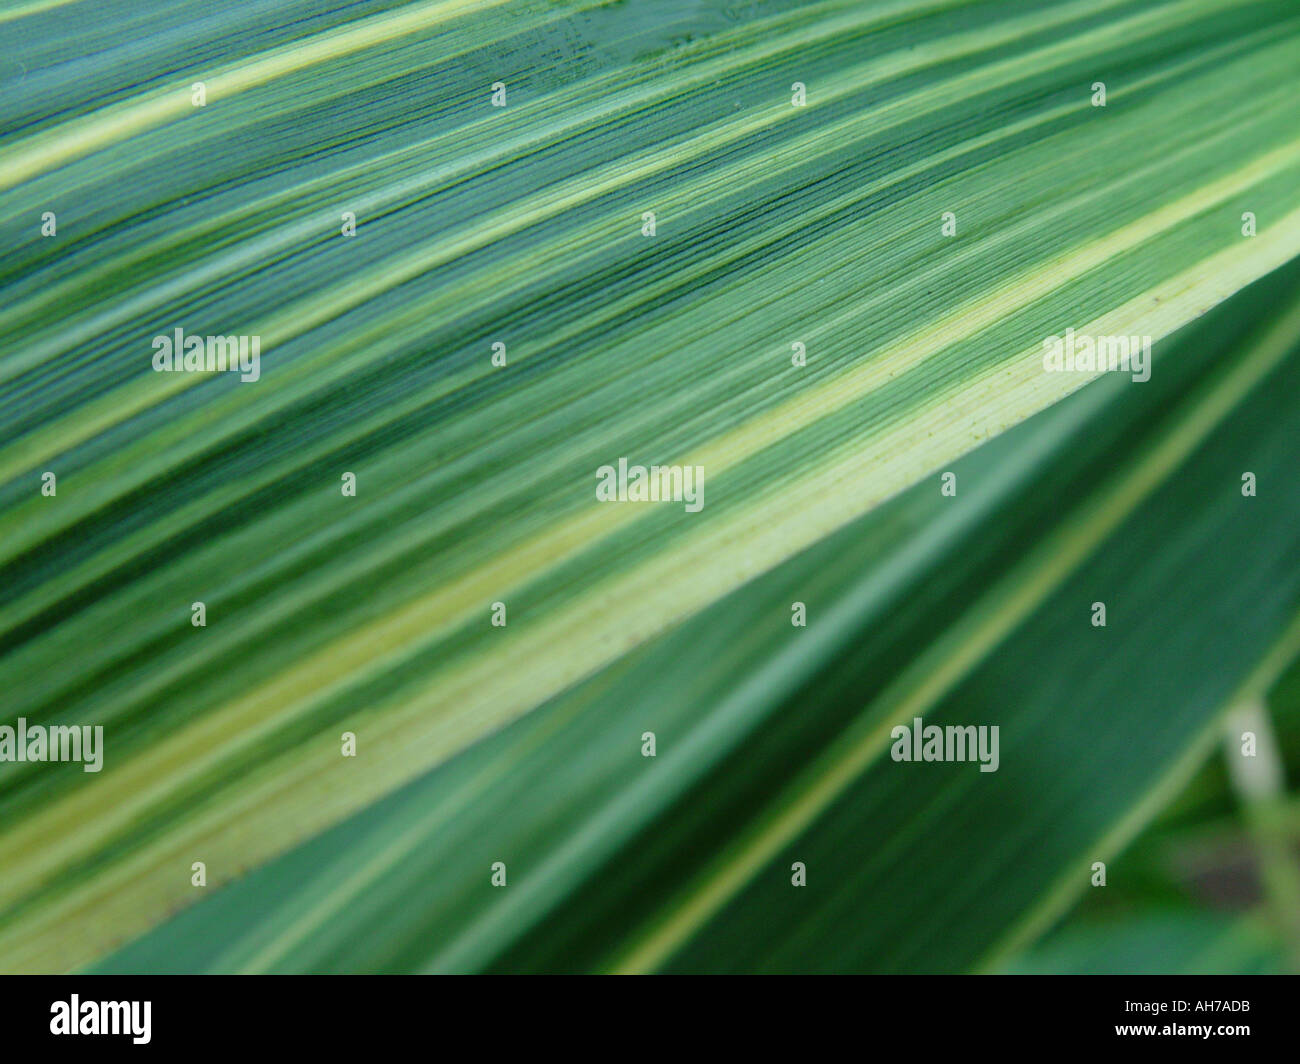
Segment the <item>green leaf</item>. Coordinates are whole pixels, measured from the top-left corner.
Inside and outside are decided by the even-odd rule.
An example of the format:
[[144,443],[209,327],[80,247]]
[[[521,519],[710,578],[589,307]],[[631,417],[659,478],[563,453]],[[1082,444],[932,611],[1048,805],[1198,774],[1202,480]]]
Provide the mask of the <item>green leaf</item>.
[[1008,967],[1010,974],[1275,974],[1285,969],[1268,932],[1255,923],[1192,910],[1153,914],[1145,917],[1083,927],[1055,937]]
[[[67,1],[0,11],[0,51],[24,69],[0,88],[0,285],[0,678],[9,718],[105,726],[105,770],[0,764],[0,968],[59,971],[91,964],[198,900],[190,864],[205,861],[213,898],[192,911],[217,948],[191,957],[215,968],[778,967],[948,968],[975,965],[1058,909],[1089,846],[1117,842],[1193,760],[1221,702],[1284,642],[1296,609],[1284,489],[1241,499],[1240,468],[1284,482],[1294,316],[1252,329],[1294,299],[1291,274],[1195,346],[1164,338],[1300,254],[1300,142],[1293,123],[1300,25],[1293,3],[1238,0],[816,3],[368,2],[334,10],[303,0],[218,12],[201,3]],[[937,716],[1004,713],[1007,754],[1040,766],[1031,779],[961,767],[921,813],[897,799],[950,779],[880,762],[890,723],[920,706]],[[1014,705],[990,695],[1046,658],[1096,582],[1133,584],[1123,624],[1190,626],[1161,659],[1154,628],[1106,630],[1123,653],[1056,659]],[[1042,370],[1043,338],[1066,330],[1160,340],[1151,383],[1090,379]],[[704,467],[704,509],[597,504],[592,474],[620,459]],[[151,371],[153,337],[185,333],[262,337],[261,377]],[[1158,713],[1122,698],[1108,745],[1147,744],[1120,778],[1096,757],[1085,780],[1057,757],[1137,680],[1183,682]],[[792,924],[793,888],[763,876],[811,831],[844,860],[834,898]],[[255,868],[319,844],[332,863],[263,924]],[[994,819],[976,858],[966,812],[1027,804],[1064,821]],[[493,896],[480,858],[509,844],[516,880]],[[648,783],[636,736],[657,724],[666,739]],[[1201,564],[1235,533],[1255,565]],[[1210,653],[1186,592],[1226,626]],[[939,497],[933,474],[958,469],[959,499]],[[808,630],[789,628],[793,600],[815,604]],[[1002,852],[1042,855],[1028,870],[996,861]],[[1039,789],[1099,786],[1095,802]],[[1218,665],[1192,685],[1187,655]],[[358,758],[339,757],[343,731],[358,735]],[[966,927],[980,890],[999,900]],[[1201,466],[1212,439],[1225,467]]]
[[[408,970],[670,968],[689,970],[952,970],[995,963],[1089,888],[1093,860],[1108,860],[1218,743],[1220,710],[1241,691],[1265,686],[1300,644],[1300,578],[1281,562],[1297,545],[1296,492],[1240,495],[1243,462],[1266,484],[1284,483],[1297,414],[1289,397],[1300,373],[1300,267],[1289,267],[1160,347],[1150,384],[1103,380],[957,462],[957,498],[926,482],[375,807],[213,898],[106,962],[106,970]],[[999,724],[1004,741],[996,774],[968,764],[902,764],[889,759],[889,727],[916,714],[941,723]],[[490,886],[490,865],[501,859],[513,877],[503,891]],[[1092,628],[1089,607],[1099,598],[1111,606],[1107,628]],[[1282,325],[1243,326],[1286,300]],[[789,603],[807,603],[809,628],[791,629]],[[792,861],[807,864],[808,887],[790,886]],[[641,757],[643,731],[656,732],[658,756]],[[1258,553],[1243,567],[1243,543]]]

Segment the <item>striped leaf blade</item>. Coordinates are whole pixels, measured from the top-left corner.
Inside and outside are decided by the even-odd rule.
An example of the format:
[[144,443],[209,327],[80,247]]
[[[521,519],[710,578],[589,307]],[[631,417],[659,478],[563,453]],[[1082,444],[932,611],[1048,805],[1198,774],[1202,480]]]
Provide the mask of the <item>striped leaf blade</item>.
[[[10,237],[0,262],[7,298],[0,310],[0,674],[10,717],[105,725],[110,769],[95,777],[6,765],[0,773],[0,957],[9,968],[61,969],[85,964],[195,899],[186,869],[201,856],[220,885],[394,792],[858,519],[913,483],[1081,386],[1087,375],[1042,373],[1041,338],[1064,330],[1165,336],[1297,254],[1300,232],[1293,99],[1299,23],[1289,3],[842,3],[672,6],[643,18],[616,4],[435,2],[327,11],[314,4],[251,8],[227,23],[199,4],[21,5],[0,21],[0,43],[25,69],[0,95],[0,216]],[[617,458],[704,466],[705,510],[596,505],[592,473]],[[188,333],[262,336],[262,379],[151,372],[150,339],[180,326]],[[341,762],[337,735],[358,733],[366,756]],[[191,602],[206,602],[209,627],[189,626]],[[510,608],[506,630],[487,623],[494,601]],[[45,470],[58,472],[57,499],[38,493]],[[59,217],[57,239],[39,236],[45,210]],[[339,494],[342,472],[357,474],[357,498]],[[490,106],[489,85],[507,85],[508,106]],[[357,215],[357,237],[340,235],[341,212]],[[1092,106],[1093,82],[1107,82],[1107,107]],[[1244,211],[1260,219],[1258,236],[1242,237]],[[808,365],[791,366],[791,343],[806,345]],[[790,105],[795,81],[808,87],[807,107]]]

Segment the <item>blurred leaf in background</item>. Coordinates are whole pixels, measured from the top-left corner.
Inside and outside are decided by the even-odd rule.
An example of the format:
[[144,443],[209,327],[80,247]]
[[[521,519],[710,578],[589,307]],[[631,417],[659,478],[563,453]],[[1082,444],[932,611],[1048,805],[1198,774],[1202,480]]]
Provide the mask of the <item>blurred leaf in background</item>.
[[[1269,692],[1266,701],[1289,789],[1278,794],[1275,808],[1262,825],[1243,806],[1243,796],[1234,794],[1224,762],[1240,755],[1240,734],[1235,730],[1225,736],[1223,758],[1211,757],[1180,796],[1131,844],[1116,867],[1112,890],[1088,892],[1075,914],[1042,943],[1008,964],[1011,971],[1224,973],[1294,971],[1300,969],[1295,921],[1300,915],[1293,884],[1300,871],[1300,802],[1293,785],[1300,776],[1300,664],[1298,660]],[[1282,862],[1281,883],[1270,883],[1261,866],[1269,860]],[[1276,841],[1278,853],[1267,855]]]

